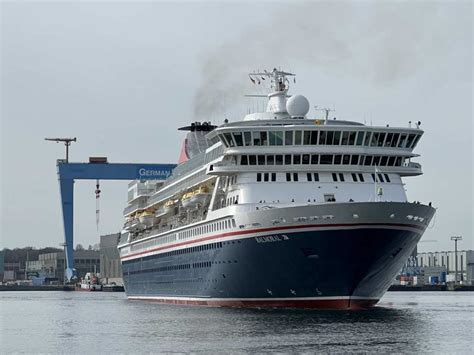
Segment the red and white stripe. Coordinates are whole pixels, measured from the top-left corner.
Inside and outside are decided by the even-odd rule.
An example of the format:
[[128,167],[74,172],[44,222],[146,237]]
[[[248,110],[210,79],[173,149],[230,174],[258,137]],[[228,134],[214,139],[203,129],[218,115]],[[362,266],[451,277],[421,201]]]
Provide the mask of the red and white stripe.
[[159,254],[165,252],[206,244],[210,242],[218,242],[229,241],[247,238],[251,238],[266,235],[273,232],[284,233],[290,233],[302,231],[320,230],[363,229],[369,228],[376,229],[393,229],[406,230],[421,234],[425,230],[425,226],[411,224],[391,223],[353,223],[349,224],[318,224],[291,226],[283,226],[242,230],[214,234],[187,240],[180,241],[142,251],[129,253],[121,257],[122,261],[131,260],[136,258]]

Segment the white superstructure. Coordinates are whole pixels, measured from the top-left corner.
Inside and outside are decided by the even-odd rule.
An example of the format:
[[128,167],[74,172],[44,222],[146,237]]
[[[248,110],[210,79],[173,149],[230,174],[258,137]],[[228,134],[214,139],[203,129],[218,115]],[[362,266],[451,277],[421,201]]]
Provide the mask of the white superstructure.
[[[325,119],[308,119],[309,101],[302,95],[288,96],[289,78],[295,75],[274,69],[270,72],[253,73],[249,76],[253,82],[265,78],[270,84],[267,111],[248,114],[242,121],[227,123],[217,127],[207,123],[196,123],[182,129],[189,131],[184,148],[185,159],[165,182],[131,182],[129,186],[129,203],[124,212],[126,221],[120,248],[123,255],[192,238],[200,238],[216,230],[237,230],[250,227],[261,222],[249,222],[246,215],[260,210],[279,209],[282,213],[271,224],[289,224],[311,219],[312,215],[288,218],[285,214],[289,208],[322,206],[332,204],[366,202],[407,202],[402,177],[422,175],[421,164],[411,161],[418,156],[412,152],[423,133],[419,126],[403,128],[367,126],[357,122],[329,119],[327,109]],[[424,216],[412,216],[418,224],[426,222]]]

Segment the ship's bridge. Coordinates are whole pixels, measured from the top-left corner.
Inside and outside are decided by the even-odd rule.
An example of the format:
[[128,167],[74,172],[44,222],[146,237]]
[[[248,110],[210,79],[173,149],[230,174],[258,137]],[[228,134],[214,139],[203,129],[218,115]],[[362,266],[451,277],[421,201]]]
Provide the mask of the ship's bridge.
[[329,120],[287,119],[285,120],[271,120],[238,122],[224,125],[209,133],[207,137],[214,143],[221,141],[225,148],[226,159],[222,162],[213,166],[211,174],[228,174],[242,166],[246,166],[250,169],[254,166],[264,165],[268,166],[291,165],[296,168],[301,165],[316,166],[320,169],[325,167],[337,165],[341,167],[348,166],[366,168],[373,166],[388,168],[404,176],[421,174],[421,165],[411,162],[411,158],[416,157],[413,151],[424,132],[418,128],[404,128],[367,126],[357,122],[347,121]]

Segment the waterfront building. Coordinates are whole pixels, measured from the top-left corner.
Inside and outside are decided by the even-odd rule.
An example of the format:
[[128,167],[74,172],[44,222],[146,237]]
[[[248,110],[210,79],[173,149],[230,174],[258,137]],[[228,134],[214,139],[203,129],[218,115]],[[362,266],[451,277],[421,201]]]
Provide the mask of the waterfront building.
[[100,264],[101,276],[102,280],[106,283],[110,283],[114,282],[119,285],[123,284],[121,263],[119,253],[117,247],[120,236],[120,233],[114,233],[100,236]]
[[[88,272],[100,273],[100,258],[99,251],[93,250],[76,250],[74,254],[74,259],[78,277],[81,278]],[[48,273],[59,280],[64,280],[65,272],[65,255],[63,251],[59,252],[49,253],[39,255],[39,260],[41,264],[41,270]]]
[[[447,275],[451,275],[454,277],[456,269],[455,258],[455,251],[438,251],[436,252],[428,252],[418,253],[416,257],[418,266],[421,268],[430,267],[445,267]],[[474,250],[460,250],[457,254],[457,259],[458,281],[468,284],[474,284]]]

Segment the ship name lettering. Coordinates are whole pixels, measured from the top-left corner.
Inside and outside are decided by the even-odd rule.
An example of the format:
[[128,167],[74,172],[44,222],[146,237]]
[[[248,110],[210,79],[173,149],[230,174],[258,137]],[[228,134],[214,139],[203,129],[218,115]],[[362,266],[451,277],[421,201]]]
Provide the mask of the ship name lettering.
[[277,235],[270,235],[272,236],[255,237],[255,241],[256,239],[257,243],[278,242],[283,240]]

